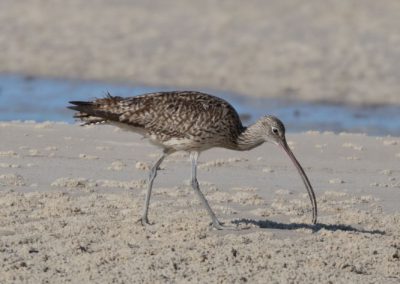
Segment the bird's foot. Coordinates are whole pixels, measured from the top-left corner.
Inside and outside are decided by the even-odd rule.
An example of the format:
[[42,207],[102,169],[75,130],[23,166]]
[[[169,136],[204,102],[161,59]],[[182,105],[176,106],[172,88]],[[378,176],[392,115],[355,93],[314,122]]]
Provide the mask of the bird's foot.
[[135,222],[137,223],[141,223],[142,226],[151,225],[153,224],[151,223],[150,223],[147,217],[144,216],[140,218]]
[[210,224],[214,229],[219,230],[238,230],[238,227],[237,226],[225,225],[217,220],[215,221],[214,221]]

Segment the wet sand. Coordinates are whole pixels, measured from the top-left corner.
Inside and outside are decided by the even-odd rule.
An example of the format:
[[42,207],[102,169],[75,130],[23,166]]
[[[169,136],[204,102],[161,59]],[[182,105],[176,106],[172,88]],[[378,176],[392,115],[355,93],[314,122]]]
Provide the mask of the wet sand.
[[30,0],[25,1],[3,0],[0,4],[0,72],[66,78],[107,80],[159,87],[168,86],[183,89],[211,89],[234,92],[241,95],[315,101],[363,104],[399,104],[400,76],[400,18],[398,14],[400,2],[396,0],[375,0],[321,1],[317,0],[229,1],[210,0],[204,1],[134,1]]
[[282,151],[273,145],[266,144],[249,152],[239,152],[215,149],[206,152],[200,157],[199,176],[200,185],[217,214],[223,222],[237,226],[239,231],[216,231],[209,228],[209,218],[198,202],[189,185],[189,163],[187,154],[177,153],[166,160],[155,182],[149,217],[153,225],[144,227],[135,221],[140,217],[144,198],[146,171],[160,152],[135,134],[122,131],[110,126],[83,126],[49,123],[14,123],[2,122],[0,126],[1,139],[0,154],[0,282],[11,283],[80,283],[85,282],[114,283],[182,283],[186,282],[207,283],[400,283],[400,213],[398,205],[400,198],[400,138],[311,132],[287,135],[294,152],[306,170],[316,192],[319,208],[319,223],[314,226],[310,225],[311,217],[310,204],[304,187],[296,171]]

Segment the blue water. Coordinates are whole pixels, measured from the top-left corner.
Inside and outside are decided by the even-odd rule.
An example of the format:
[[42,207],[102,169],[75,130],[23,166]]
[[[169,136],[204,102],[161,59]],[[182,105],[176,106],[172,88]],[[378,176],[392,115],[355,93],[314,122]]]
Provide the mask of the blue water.
[[[277,115],[285,124],[289,132],[297,132],[305,130],[361,132],[373,135],[387,135],[400,136],[400,106],[380,106],[362,107],[293,101],[289,101],[277,99],[260,99],[203,89],[198,91],[204,91],[221,97],[229,101],[248,122],[254,122],[260,115],[270,114]],[[50,79],[12,75],[0,75],[0,121],[20,120],[51,121],[63,121],[73,123],[72,111],[67,109],[68,101],[75,100],[87,100],[103,96],[109,91],[112,95],[125,96],[132,96],[145,93],[172,89],[108,83],[93,81]]]

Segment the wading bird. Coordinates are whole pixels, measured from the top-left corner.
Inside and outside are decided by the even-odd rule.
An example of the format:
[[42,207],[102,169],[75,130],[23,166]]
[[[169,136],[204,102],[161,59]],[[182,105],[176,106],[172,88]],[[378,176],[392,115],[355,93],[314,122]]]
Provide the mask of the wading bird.
[[197,165],[199,154],[207,149],[218,147],[241,151],[250,150],[266,142],[271,142],[283,148],[294,164],[300,175],[307,190],[312,206],[312,224],[317,223],[317,205],[315,195],[309,180],[304,171],[287,144],[285,136],[285,128],[282,122],[276,117],[267,115],[262,117],[255,123],[247,127],[243,126],[237,112],[229,103],[222,99],[205,93],[190,91],[175,91],[173,92],[165,92],[151,93],[138,96],[125,98],[111,95],[91,101],[71,101],[69,108],[78,111],[74,117],[83,121],[83,125],[102,123],[107,123],[131,130],[144,136],[163,150],[162,154],[150,170],[143,214],[140,220],[143,224],[149,224],[148,211],[153,182],[157,174],[158,167],[167,156],[177,151],[185,151],[190,153],[191,165],[191,185],[212,219],[212,225],[217,229],[225,228],[217,218],[200,189],[197,179]]

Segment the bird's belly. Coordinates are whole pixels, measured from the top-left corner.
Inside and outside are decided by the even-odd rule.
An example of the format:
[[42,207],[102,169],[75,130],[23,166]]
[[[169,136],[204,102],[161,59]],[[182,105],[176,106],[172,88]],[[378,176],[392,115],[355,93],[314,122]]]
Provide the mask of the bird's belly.
[[[177,151],[203,151],[208,149],[211,148],[210,145],[207,145],[199,142],[192,139],[184,138],[171,138],[169,139],[161,142],[162,146],[166,148],[171,148]],[[160,141],[156,139],[154,141],[151,136],[150,139],[153,143],[160,144]]]

